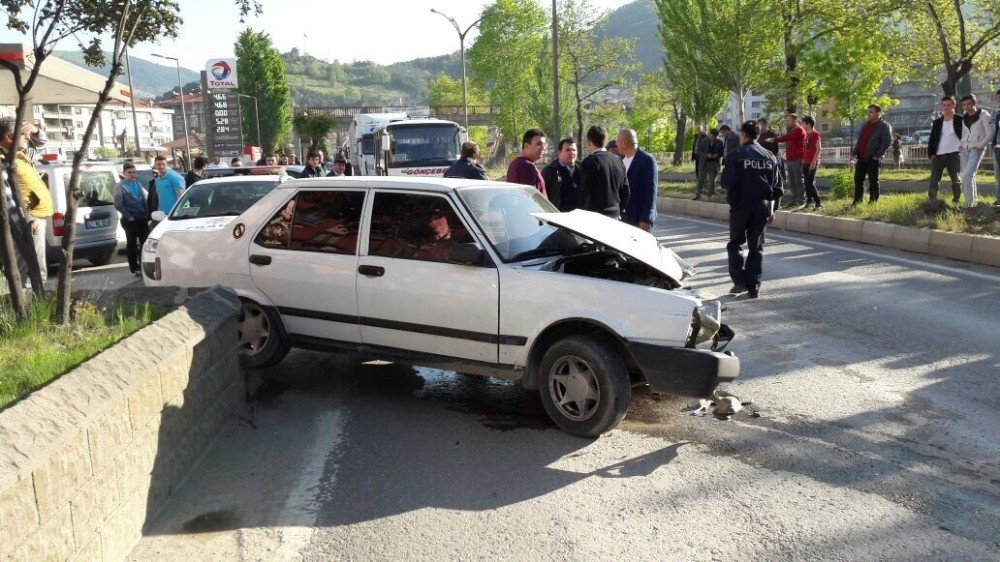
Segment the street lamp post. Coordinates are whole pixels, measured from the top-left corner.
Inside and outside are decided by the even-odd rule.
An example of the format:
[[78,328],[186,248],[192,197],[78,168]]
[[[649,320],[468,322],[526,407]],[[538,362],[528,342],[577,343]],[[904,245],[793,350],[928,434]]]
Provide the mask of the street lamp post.
[[433,8],[430,11],[447,19],[454,27],[459,36],[460,42],[462,77],[462,97],[464,120],[465,128],[469,127],[467,96],[467,84],[464,40],[468,32],[480,22],[483,18],[481,17],[471,24],[463,31],[455,19]]
[[179,61],[178,58],[152,53],[152,56],[165,59],[172,60],[175,62],[176,68],[179,91],[182,109],[183,129],[185,138],[186,154],[186,158],[189,162],[191,158],[191,151],[188,128],[188,122],[186,112],[186,105],[184,100],[183,85],[181,81]]
[[263,146],[261,142],[261,132],[259,116],[257,100],[258,99],[254,96],[237,93],[239,97],[249,98],[253,100],[254,104],[256,124],[258,146],[263,150]]
[[[127,47],[125,49],[125,58],[129,89],[129,93],[136,146],[136,154],[137,156],[141,155],[141,148],[135,103],[135,92],[133,87],[131,70],[130,67],[130,58]],[[123,152],[125,148],[123,145]]]

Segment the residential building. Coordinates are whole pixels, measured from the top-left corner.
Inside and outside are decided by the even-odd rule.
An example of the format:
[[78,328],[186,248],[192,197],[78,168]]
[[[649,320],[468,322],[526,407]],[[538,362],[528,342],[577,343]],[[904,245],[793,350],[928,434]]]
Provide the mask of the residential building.
[[[743,115],[743,120],[757,119],[764,117],[770,117],[767,108],[767,100],[765,96],[750,91],[744,96]],[[730,98],[722,112],[717,116],[717,120],[720,124],[728,124],[734,131],[740,126],[739,105],[734,95],[730,94]]]
[[[207,122],[203,98],[200,93],[185,94],[183,99],[184,107],[182,105],[180,96],[176,96],[170,99],[157,103],[157,107],[173,110],[173,139],[184,139],[186,131],[204,134],[207,129]],[[187,116],[187,125],[185,128],[184,117],[185,111]]]

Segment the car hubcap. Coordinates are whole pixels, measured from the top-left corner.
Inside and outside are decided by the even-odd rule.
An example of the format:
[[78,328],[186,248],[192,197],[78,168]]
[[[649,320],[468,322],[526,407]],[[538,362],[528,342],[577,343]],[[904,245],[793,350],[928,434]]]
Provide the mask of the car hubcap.
[[253,303],[243,303],[242,314],[238,325],[240,353],[249,356],[256,355],[266,346],[270,332],[270,328],[266,313],[262,308]]
[[555,362],[550,372],[549,381],[549,390],[551,399],[564,417],[576,421],[584,421],[588,419],[596,412],[600,399],[600,387],[595,373],[583,359],[573,356],[564,356]]

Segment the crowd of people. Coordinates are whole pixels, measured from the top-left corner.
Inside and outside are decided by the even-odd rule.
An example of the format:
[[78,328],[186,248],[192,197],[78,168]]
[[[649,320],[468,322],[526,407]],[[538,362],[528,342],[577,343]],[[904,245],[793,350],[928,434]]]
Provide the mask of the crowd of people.
[[[506,175],[506,181],[530,186],[536,189],[563,213],[579,209],[593,211],[649,231],[656,217],[655,201],[658,184],[658,171],[655,159],[639,147],[637,133],[630,129],[622,129],[609,143],[608,132],[603,127],[593,126],[586,133],[588,156],[578,162],[579,151],[575,139],[565,137],[559,141],[554,160],[540,170],[537,164],[548,148],[546,133],[539,129],[530,129],[522,135],[521,152],[509,164]],[[486,180],[486,172],[478,162],[479,148],[476,143],[468,142],[462,146],[460,160],[445,171],[445,177],[451,177]]]

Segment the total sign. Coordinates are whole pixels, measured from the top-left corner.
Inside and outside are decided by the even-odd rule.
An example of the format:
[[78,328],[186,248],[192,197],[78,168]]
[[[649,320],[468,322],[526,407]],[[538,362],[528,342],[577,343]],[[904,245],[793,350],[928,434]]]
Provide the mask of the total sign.
[[238,85],[237,74],[237,62],[235,58],[219,58],[208,60],[206,66],[207,83],[210,88],[221,89],[236,89]]

